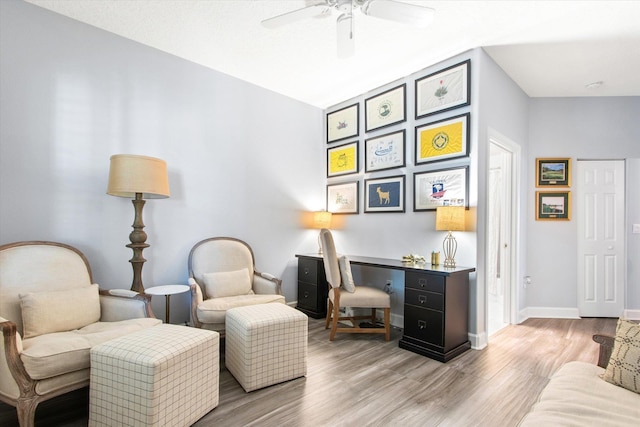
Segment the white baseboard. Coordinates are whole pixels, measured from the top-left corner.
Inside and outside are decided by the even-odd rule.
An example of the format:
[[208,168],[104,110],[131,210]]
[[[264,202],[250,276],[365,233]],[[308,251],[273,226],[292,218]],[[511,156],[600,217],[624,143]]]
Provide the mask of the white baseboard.
[[519,323],[529,318],[557,318],[576,319],[580,318],[579,313],[577,308],[567,307],[564,308],[560,307],[528,307],[519,312],[518,318]]
[[629,320],[640,320],[640,310],[635,310],[625,309],[623,313],[624,318],[628,319]]
[[295,301],[291,301],[286,303],[286,305],[290,306],[291,307],[296,308],[297,306],[297,300]]
[[471,348],[475,350],[481,350],[488,346],[487,345],[488,341],[486,332],[481,332],[483,333],[477,334],[468,333],[468,338],[471,344]]

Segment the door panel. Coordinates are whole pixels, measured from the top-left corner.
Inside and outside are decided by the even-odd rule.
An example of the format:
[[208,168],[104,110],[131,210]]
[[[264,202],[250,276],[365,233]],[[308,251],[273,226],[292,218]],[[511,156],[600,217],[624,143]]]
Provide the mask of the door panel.
[[625,275],[624,266],[625,252],[624,229],[624,193],[625,189],[624,178],[624,161],[577,161],[577,197],[578,253],[578,306],[580,317],[621,317],[624,307]]

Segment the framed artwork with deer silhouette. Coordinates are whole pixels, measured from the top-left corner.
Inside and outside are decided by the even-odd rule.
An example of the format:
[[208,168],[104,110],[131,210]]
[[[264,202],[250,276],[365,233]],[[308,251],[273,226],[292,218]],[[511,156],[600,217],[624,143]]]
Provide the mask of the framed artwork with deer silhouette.
[[359,103],[357,103],[326,114],[327,138],[327,143],[338,142],[350,138],[355,137],[359,135]]
[[387,177],[374,179],[368,179],[364,181],[365,194],[364,213],[394,212],[405,212],[405,175]]
[[415,118],[417,119],[464,106],[470,105],[470,60],[467,60],[421,78],[415,81]]

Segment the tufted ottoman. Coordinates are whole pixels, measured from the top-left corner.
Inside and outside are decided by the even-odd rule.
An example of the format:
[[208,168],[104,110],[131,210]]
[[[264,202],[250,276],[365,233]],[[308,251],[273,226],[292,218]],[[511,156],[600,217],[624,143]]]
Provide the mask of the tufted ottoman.
[[163,324],[96,345],[91,350],[90,396],[89,426],[189,426],[218,405],[219,399],[219,333],[211,331],[167,324]]
[[229,371],[247,392],[296,378],[306,375],[307,369],[307,357],[308,319],[305,314],[284,304],[278,303],[270,303],[234,308],[227,311],[226,322],[225,364]]

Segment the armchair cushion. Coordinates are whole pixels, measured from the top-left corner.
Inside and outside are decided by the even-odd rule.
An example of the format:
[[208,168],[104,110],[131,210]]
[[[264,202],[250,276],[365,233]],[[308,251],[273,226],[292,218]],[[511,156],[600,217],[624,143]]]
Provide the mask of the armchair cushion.
[[92,285],[65,290],[56,291],[30,292],[19,295],[22,313],[24,340],[45,334],[68,331],[81,328],[100,320],[100,312],[99,287],[96,283]]
[[344,255],[338,258],[339,263],[339,267],[342,281],[342,285],[346,292],[352,293],[356,291],[355,285],[352,274],[350,262],[349,258]]
[[139,318],[115,322],[97,322],[76,330],[46,334],[23,340],[23,350],[20,356],[26,370],[33,379],[44,379],[88,368],[90,364],[90,350],[93,346],[136,331],[161,324],[161,320],[153,318]]
[[206,293],[209,298],[218,298],[253,294],[251,279],[248,268],[232,271],[208,273],[203,274],[203,278],[205,285],[205,289]]
[[[390,296],[384,292],[377,288],[365,286],[357,286],[354,293],[340,292],[340,306],[343,307],[371,308],[386,308],[390,307]],[[335,289],[329,289],[329,298],[333,304],[334,301]]]
[[234,296],[204,300],[197,307],[197,312],[198,320],[204,323],[211,323],[224,324],[227,310],[233,308],[251,305],[264,304],[276,302],[285,303],[284,296],[276,294],[250,294],[244,295]]

